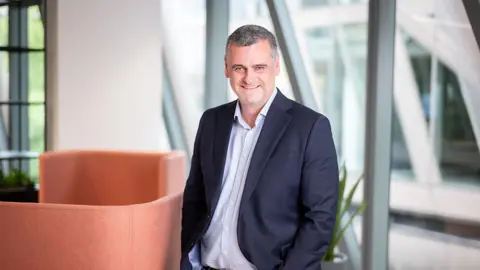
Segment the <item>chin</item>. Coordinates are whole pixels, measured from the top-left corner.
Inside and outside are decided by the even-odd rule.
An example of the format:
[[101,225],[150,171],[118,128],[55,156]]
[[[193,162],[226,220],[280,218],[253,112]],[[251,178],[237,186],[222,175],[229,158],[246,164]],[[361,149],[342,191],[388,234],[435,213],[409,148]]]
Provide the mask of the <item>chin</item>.
[[258,97],[245,97],[243,100],[243,102],[247,105],[254,107],[260,106],[263,105],[263,100],[262,98],[257,96]]

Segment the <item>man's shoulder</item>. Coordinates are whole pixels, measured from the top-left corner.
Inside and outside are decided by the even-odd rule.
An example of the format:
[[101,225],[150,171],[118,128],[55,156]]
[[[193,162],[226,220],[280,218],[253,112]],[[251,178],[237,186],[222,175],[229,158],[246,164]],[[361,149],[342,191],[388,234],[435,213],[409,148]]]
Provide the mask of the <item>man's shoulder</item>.
[[208,118],[212,117],[218,113],[227,111],[231,108],[235,106],[236,102],[237,101],[230,101],[232,102],[225,103],[208,109],[203,112],[203,114],[202,118]]
[[327,117],[323,114],[312,109],[294,100],[291,100],[292,104],[291,114],[293,118],[303,122],[314,122],[320,120],[327,119]]

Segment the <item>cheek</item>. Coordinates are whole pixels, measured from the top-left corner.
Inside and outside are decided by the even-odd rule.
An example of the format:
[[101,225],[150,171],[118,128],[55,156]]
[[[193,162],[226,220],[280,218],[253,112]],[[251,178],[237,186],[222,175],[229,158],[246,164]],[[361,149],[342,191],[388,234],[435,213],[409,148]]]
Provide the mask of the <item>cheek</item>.
[[259,78],[263,81],[262,82],[266,84],[271,83],[272,79],[273,81],[274,75],[270,73],[265,73]]
[[230,80],[236,84],[240,83],[241,81],[241,76],[238,76],[238,74],[230,74]]
[[229,76],[230,83],[232,87],[233,88],[235,89],[239,88],[239,84],[240,86],[242,82],[242,77],[234,74],[232,73],[230,73],[230,78]]

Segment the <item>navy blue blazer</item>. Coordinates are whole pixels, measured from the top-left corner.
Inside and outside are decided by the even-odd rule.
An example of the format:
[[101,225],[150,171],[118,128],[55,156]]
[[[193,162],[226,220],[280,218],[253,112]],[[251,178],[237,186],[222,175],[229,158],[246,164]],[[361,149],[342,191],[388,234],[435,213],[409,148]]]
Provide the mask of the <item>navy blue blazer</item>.
[[[247,176],[239,213],[237,233],[240,249],[246,258],[260,270],[280,269],[285,270],[320,270],[321,260],[331,240],[336,217],[339,175],[337,157],[329,121],[326,117],[286,97],[278,90],[267,115],[253,154]],[[235,101],[205,111],[201,118],[194,145],[190,171],[184,192],[182,214],[181,247],[182,255],[181,270],[191,269],[188,254],[207,229],[219,199],[228,144],[234,118]]]

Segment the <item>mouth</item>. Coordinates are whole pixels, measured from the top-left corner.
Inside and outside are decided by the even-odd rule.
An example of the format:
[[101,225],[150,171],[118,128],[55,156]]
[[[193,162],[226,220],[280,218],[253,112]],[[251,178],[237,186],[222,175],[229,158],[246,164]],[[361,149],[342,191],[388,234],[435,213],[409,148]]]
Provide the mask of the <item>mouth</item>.
[[247,90],[251,90],[255,89],[259,87],[259,85],[255,86],[240,86],[244,89]]

